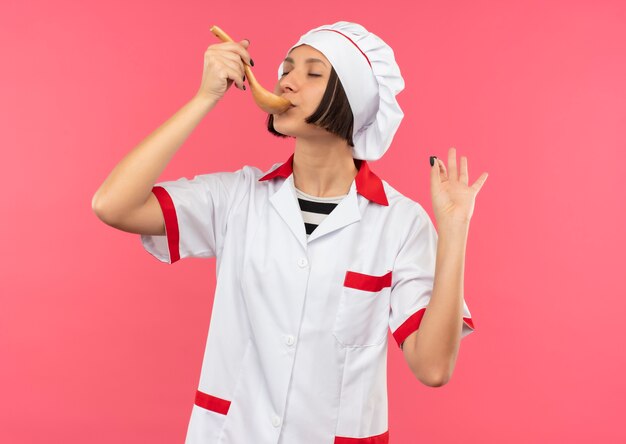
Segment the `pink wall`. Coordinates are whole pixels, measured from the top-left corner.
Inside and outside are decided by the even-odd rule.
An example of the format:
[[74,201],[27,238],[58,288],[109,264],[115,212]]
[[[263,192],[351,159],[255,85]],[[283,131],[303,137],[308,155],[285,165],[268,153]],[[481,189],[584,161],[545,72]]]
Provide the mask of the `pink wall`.
[[[215,280],[214,260],[186,260],[171,266],[160,263],[142,249],[138,235],[118,231],[100,222],[90,208],[93,194],[117,162],[192,97],[200,83],[204,50],[217,41],[208,31],[216,23],[237,39],[250,38],[257,79],[269,87],[286,49],[307,29],[340,20],[357,21],[384,38],[394,49],[407,86],[398,98],[406,116],[388,153],[371,168],[400,191],[422,204],[431,213],[428,155],[445,156],[450,145],[469,158],[470,183],[486,170],[490,176],[477,199],[467,250],[465,294],[477,331],[463,340],[453,379],[440,389],[423,386],[412,376],[397,346],[389,349],[389,422],[392,443],[541,443],[626,442],[623,414],[626,391],[623,318],[626,309],[623,264],[626,201],[623,190],[626,138],[626,3],[622,1],[556,1],[390,2],[365,4],[361,1],[270,2],[118,2],[3,2],[0,8],[0,130],[3,140],[1,172],[2,244],[0,298],[0,443],[174,443],[184,441],[209,324]],[[161,176],[163,180],[254,165],[264,169],[288,157],[294,143],[271,137],[264,127],[264,114],[254,106],[250,94],[233,88],[191,136]]]

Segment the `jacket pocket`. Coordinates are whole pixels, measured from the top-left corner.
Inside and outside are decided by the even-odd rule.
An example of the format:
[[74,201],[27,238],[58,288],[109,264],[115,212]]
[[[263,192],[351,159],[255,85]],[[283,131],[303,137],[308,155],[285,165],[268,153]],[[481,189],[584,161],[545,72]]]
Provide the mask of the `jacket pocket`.
[[187,432],[186,443],[207,442],[217,442],[220,433],[226,420],[228,411],[230,407],[230,401],[216,397],[210,394],[197,390],[190,421]]
[[392,271],[380,275],[368,274],[347,270],[340,292],[338,308],[333,329],[333,334],[338,342],[343,346],[357,347],[381,344],[386,338],[389,315],[389,300],[392,278]]

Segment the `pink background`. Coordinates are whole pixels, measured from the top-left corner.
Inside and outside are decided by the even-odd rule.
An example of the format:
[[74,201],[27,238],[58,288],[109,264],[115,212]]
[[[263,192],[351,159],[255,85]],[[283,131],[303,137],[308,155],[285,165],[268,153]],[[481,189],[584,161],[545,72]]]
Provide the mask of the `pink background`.
[[[431,215],[428,155],[445,156],[450,146],[469,159],[470,184],[485,170],[490,176],[478,196],[467,247],[465,294],[477,331],[463,340],[453,379],[440,389],[423,386],[412,374],[389,335],[389,423],[391,443],[547,443],[626,442],[623,418],[626,390],[623,319],[626,308],[624,262],[626,200],[623,189],[626,137],[626,1],[560,1],[386,2],[365,4],[361,1],[270,2],[128,1],[88,2],[10,1],[0,5],[0,129],[4,161],[1,165],[2,246],[0,292],[0,443],[183,443],[194,397],[209,324],[215,280],[214,260],[189,259],[170,266],[159,262],[142,249],[138,235],[118,231],[102,223],[91,210],[91,198],[117,162],[191,98],[201,83],[203,52],[218,40],[208,31],[216,23],[237,39],[250,38],[257,79],[266,87],[272,86],[285,51],[308,29],[340,20],[359,22],[393,46],[407,86],[398,98],[406,116],[388,153],[371,168],[404,194],[421,203]],[[233,87],[184,144],[161,176],[162,181],[255,165],[264,170],[291,155],[294,141],[275,138],[265,130],[265,114],[254,105],[250,95]]]

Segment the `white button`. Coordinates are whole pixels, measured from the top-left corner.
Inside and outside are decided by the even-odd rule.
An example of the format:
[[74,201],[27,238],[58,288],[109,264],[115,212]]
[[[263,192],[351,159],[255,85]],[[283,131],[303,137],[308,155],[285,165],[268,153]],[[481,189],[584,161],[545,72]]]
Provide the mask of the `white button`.
[[305,258],[303,257],[298,260],[298,265],[301,267],[306,267],[308,263],[308,260]]
[[272,418],[272,422],[273,426],[277,427],[279,426],[281,421],[279,417],[275,415]]
[[293,345],[295,341],[295,340],[294,336],[290,335],[288,337],[287,335],[286,343],[289,345]]

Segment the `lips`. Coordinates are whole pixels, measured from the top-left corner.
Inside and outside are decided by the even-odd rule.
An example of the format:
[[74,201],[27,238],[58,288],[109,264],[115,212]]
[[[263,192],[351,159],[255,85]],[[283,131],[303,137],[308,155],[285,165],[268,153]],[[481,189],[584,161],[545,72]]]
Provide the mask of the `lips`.
[[280,96],[283,98],[287,100],[291,103],[291,107],[295,107],[296,105],[288,98],[284,96]]

